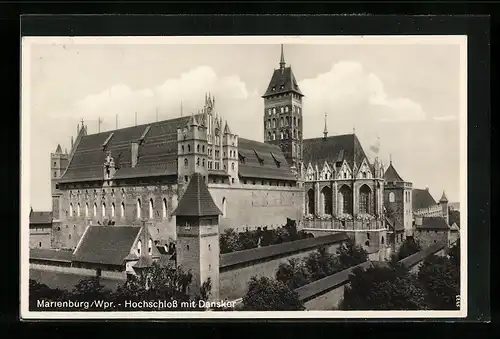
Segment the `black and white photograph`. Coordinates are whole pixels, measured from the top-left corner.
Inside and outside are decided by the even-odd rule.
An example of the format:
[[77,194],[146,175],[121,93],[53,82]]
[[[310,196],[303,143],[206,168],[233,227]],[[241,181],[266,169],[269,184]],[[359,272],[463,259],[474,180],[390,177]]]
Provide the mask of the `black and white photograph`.
[[22,97],[21,308],[23,318],[103,318],[344,318],[397,317],[454,318],[467,317],[467,36],[399,36],[25,37],[22,42]]

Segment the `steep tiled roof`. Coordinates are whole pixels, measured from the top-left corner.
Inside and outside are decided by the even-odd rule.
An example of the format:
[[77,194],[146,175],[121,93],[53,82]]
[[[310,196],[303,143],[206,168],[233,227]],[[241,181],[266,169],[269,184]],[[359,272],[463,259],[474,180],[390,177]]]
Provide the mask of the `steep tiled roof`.
[[279,146],[241,138],[238,139],[238,151],[243,158],[239,163],[239,175],[243,177],[254,178],[274,179],[281,180],[296,180],[296,179],[287,162]]
[[329,244],[345,241],[349,239],[346,233],[340,233],[324,236],[300,240],[274,245],[234,252],[224,254],[220,256],[220,267],[226,267],[260,260],[266,258],[274,257],[292,253],[303,250]]
[[32,211],[30,214],[30,224],[51,224],[53,219],[53,213],[49,211]]
[[303,139],[303,156],[304,164],[312,163],[313,165],[317,164],[322,167],[325,161],[331,164],[340,161],[346,160],[349,166],[353,167],[353,160],[355,160],[358,167],[361,165],[366,156],[361,144],[355,134],[348,134],[344,135],[339,135],[323,138]]
[[293,92],[303,97],[303,95],[299,88],[298,84],[292,71],[291,67],[286,67],[283,69],[275,69],[272,76],[267,89],[265,93],[262,97],[264,98],[273,95],[290,92]]
[[212,197],[204,180],[200,173],[194,173],[185,191],[180,200],[177,208],[174,212],[174,215],[187,216],[213,216],[222,214],[214,202]]
[[68,250],[50,249],[46,249],[34,248],[30,250],[30,254],[29,256],[30,260],[41,260],[45,261],[66,262],[71,262],[72,258],[72,251]]
[[86,231],[77,248],[74,253],[73,260],[79,262],[116,265],[123,265],[125,259],[130,253],[136,239],[142,227],[132,226],[87,226],[89,227]]
[[325,293],[336,288],[341,285],[346,284],[349,280],[349,275],[352,274],[353,270],[357,268],[361,268],[365,270],[374,266],[371,262],[368,261],[363,263],[326,277],[315,281],[309,284],[300,287],[295,290],[299,294],[299,299],[303,301],[307,301],[313,299],[315,296],[324,294]]
[[443,249],[445,245],[438,243],[437,244],[433,244],[430,246],[421,251],[407,257],[399,261],[399,262],[407,267],[411,267],[419,263],[428,257]]
[[404,181],[398,173],[392,164],[392,162],[391,162],[384,175],[384,180],[388,182],[400,182]]
[[446,221],[443,217],[423,217],[422,220],[422,225],[416,225],[417,229],[440,230],[449,230],[449,227]]
[[[190,118],[189,116],[157,122],[89,135],[84,135],[78,145],[65,173],[60,182],[68,181],[91,180],[102,180],[104,175],[103,166],[105,161],[106,153],[103,149],[103,145],[108,138],[113,133],[106,146],[106,150],[110,151],[118,168],[115,174],[115,178],[158,175],[175,175],[177,171],[177,129],[185,126]],[[148,126],[150,127],[139,149],[139,158],[136,168],[131,168],[131,142],[136,141],[142,136]]]
[[412,209],[415,210],[424,208],[428,208],[433,206],[436,205],[436,202],[432,196],[427,189],[413,189],[412,192]]

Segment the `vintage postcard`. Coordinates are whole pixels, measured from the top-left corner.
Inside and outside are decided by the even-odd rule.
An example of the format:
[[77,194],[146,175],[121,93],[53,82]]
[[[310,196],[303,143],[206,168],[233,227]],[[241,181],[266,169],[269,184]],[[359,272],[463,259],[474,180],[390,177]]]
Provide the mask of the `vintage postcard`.
[[467,40],[465,36],[265,36],[207,37],[27,37],[22,39],[22,101],[21,318],[30,319],[327,318],[462,318],[467,316],[467,87]]

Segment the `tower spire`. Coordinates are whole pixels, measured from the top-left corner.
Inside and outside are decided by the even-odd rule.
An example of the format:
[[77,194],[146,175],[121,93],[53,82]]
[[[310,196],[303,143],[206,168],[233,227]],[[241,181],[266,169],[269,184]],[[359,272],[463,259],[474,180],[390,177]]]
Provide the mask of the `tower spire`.
[[282,71],[285,67],[285,63],[286,65],[284,55],[283,44],[281,44],[281,53],[280,64],[280,68]]
[[323,135],[324,133],[324,138],[327,138],[328,134],[327,125],[327,113],[325,112],[324,130]]
[[392,154],[390,154],[390,165],[392,165]]

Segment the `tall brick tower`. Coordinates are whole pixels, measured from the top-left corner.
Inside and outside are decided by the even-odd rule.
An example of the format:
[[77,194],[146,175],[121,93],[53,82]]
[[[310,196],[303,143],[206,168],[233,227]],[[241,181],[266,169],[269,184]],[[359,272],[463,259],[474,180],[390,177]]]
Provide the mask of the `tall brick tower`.
[[219,241],[219,215],[222,214],[214,202],[203,177],[200,173],[194,172],[176,210],[172,213],[176,216],[177,238],[176,250],[177,254],[177,264],[192,274],[192,281],[189,290],[190,295],[196,295],[200,293],[200,288],[210,277],[211,283],[211,288],[209,300],[214,301],[219,300],[219,258],[220,254]]
[[388,214],[395,224],[396,229],[400,228],[404,229],[404,233],[405,237],[412,236],[412,223],[413,219],[412,206],[412,183],[404,181],[394,167],[391,160],[390,164],[384,175],[385,184],[384,189],[384,204],[388,210]]
[[264,142],[280,146],[289,164],[297,166],[302,160],[303,121],[302,116],[302,99],[304,96],[300,90],[297,82],[290,66],[286,67],[283,49],[283,45],[281,45],[281,57],[278,69],[274,70],[271,80],[265,93],[262,97],[264,100]]

